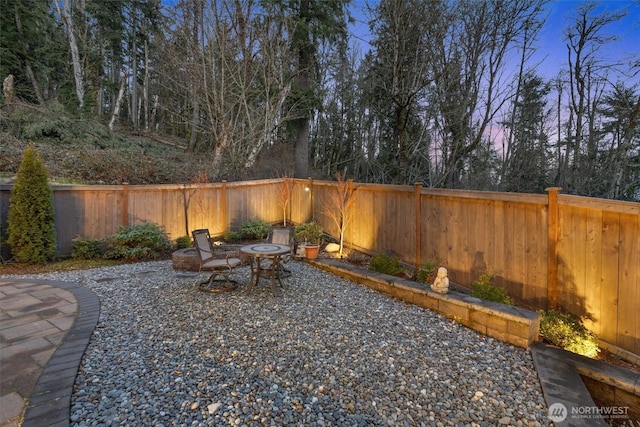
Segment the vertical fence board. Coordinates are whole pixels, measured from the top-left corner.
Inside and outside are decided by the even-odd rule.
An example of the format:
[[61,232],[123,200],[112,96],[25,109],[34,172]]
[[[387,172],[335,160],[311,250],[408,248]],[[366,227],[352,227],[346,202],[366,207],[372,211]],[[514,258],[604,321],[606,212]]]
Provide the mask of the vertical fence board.
[[523,301],[525,298],[523,289],[527,279],[525,266],[526,262],[526,239],[527,225],[525,222],[526,205],[517,203],[512,203],[513,217],[512,234],[513,232],[513,251],[514,257],[512,261],[511,289],[515,298],[519,301]]
[[595,319],[600,321],[601,330],[600,334],[600,338],[608,342],[613,343],[617,343],[618,315],[618,311],[619,301],[618,297],[619,279],[619,246],[620,238],[619,213],[603,211],[602,228],[602,273],[601,306],[606,308],[600,312],[594,315]]
[[434,202],[434,197],[429,195],[421,195],[422,211],[423,215],[422,222],[422,241],[423,245],[422,252],[422,258],[421,263],[432,263],[441,264],[441,260],[437,257],[437,245],[438,239],[436,239],[437,231],[438,210],[437,209],[438,204]]
[[493,273],[499,277],[507,277],[507,267],[510,261],[508,259],[506,255],[505,243],[507,238],[505,230],[505,222],[506,202],[502,201],[496,201],[493,205],[494,208],[492,222],[493,237],[492,241],[493,247],[491,252],[492,256],[488,265],[492,265]]
[[616,339],[618,345],[640,355],[640,324],[637,319],[640,308],[639,302],[640,298],[640,244],[640,218],[636,215],[620,214],[620,246],[619,250],[621,266],[618,285],[619,293],[618,331]]
[[544,214],[544,209],[537,205],[535,205],[525,211],[524,223],[522,225],[525,236],[524,266],[523,293],[522,300],[535,307],[539,307],[541,303],[546,297],[546,287],[543,285],[546,280],[546,270],[547,254],[544,248],[546,245],[546,218]]
[[586,219],[585,271],[585,293],[584,310],[585,308],[584,325],[595,333],[599,335],[601,328],[600,322],[596,321],[595,317],[600,315],[603,308],[601,304],[602,280],[602,212],[598,210],[590,210],[585,211]]
[[512,284],[516,279],[517,276],[516,265],[518,259],[518,255],[516,251],[516,236],[519,231],[515,227],[515,212],[514,203],[510,201],[505,203],[504,228],[504,237],[505,247],[504,251],[506,260],[504,281],[508,283],[507,288],[510,294],[515,294],[515,290]]

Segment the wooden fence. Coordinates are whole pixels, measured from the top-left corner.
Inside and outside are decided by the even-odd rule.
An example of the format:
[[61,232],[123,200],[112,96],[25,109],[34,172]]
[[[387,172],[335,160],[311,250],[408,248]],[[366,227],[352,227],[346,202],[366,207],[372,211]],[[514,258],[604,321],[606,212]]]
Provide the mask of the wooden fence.
[[[121,225],[131,225],[151,222],[161,225],[172,239],[189,234],[193,229],[208,228],[212,235],[221,235],[227,230],[237,228],[246,220],[259,218],[271,223],[282,222],[282,212],[277,199],[280,180],[261,180],[257,181],[188,185],[173,185],[53,186],[53,199],[58,253],[63,256],[71,253],[73,239],[77,237],[101,238],[116,232]],[[5,231],[9,205],[10,185],[0,185],[0,225]]]
[[[452,281],[470,287],[482,272],[492,273],[494,285],[502,287],[519,303],[536,310],[556,306],[585,319],[585,324],[605,341],[640,356],[640,204],[563,195],[556,189],[549,189],[546,195],[427,189],[418,184],[412,186],[349,183],[353,191],[353,203],[345,236],[348,245],[370,253],[389,253],[416,267],[428,262],[446,266]],[[247,220],[258,218],[273,224],[283,221],[283,180],[272,180],[195,185],[127,186],[53,186],[59,254],[70,254],[73,239],[77,236],[99,238],[116,232],[120,225],[154,222],[163,226],[172,239],[198,228],[209,228],[213,235],[220,235]],[[295,179],[285,211],[289,222],[302,223],[314,217],[331,236],[338,237],[338,229],[332,218],[337,208],[331,204],[338,184],[334,182]],[[11,185],[0,185],[0,225],[5,231]]]
[[[551,187],[546,195],[427,189],[418,184],[413,187],[365,184],[354,184],[353,219],[346,233],[346,239],[350,245],[375,253],[390,253],[417,267],[430,261],[447,267],[452,281],[470,287],[481,273],[492,273],[494,284],[505,289],[518,303],[534,309],[559,308],[582,318],[586,326],[597,334],[603,341],[640,356],[640,204],[565,195],[559,194],[559,189]],[[325,209],[320,208],[336,189],[337,183],[319,182],[313,184],[314,216],[335,236],[337,231]]]

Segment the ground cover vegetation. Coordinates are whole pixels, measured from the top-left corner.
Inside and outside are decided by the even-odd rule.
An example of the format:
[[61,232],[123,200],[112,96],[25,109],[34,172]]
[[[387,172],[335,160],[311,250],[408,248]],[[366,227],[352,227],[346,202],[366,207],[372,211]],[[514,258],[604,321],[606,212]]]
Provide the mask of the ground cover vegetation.
[[551,343],[568,351],[572,352],[593,358],[597,356],[600,351],[598,343],[597,336],[586,328],[579,319],[572,315],[555,310],[546,310],[541,313],[540,334]]
[[[639,73],[640,62],[612,63],[605,53],[615,38],[609,36],[626,11],[601,8],[592,3],[577,3],[566,21],[565,38],[559,48],[567,52],[567,65],[558,65],[558,75],[548,79],[530,59],[539,47],[538,37],[545,24],[547,0],[461,1],[379,0],[367,8],[348,0],[309,1],[186,0],[172,3],[125,0],[72,2],[68,0],[52,2],[0,0],[2,32],[0,75],[4,82],[0,118],[0,171],[13,176],[29,140],[38,148],[52,177],[62,182],[118,184],[179,183],[288,176],[332,178],[338,173],[359,182],[422,184],[428,187],[456,188],[541,193],[547,186],[561,186],[564,193],[624,200],[640,200],[640,91],[628,78]],[[367,52],[360,51],[352,24],[367,25]]]

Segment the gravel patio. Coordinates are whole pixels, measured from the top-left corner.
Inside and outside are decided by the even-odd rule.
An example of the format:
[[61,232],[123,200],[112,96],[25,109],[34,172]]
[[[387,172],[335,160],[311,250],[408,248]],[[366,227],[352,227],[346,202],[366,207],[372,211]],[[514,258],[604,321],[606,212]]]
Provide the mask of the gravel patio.
[[[240,291],[212,295],[197,291],[195,274],[173,270],[170,260],[90,270],[41,275],[37,277],[87,284],[101,300],[100,318],[80,366],[71,403],[71,424],[75,426],[105,425],[204,426],[228,425],[363,426],[445,426],[546,425],[547,411],[531,356],[527,351],[481,335],[429,310],[409,305],[298,261],[287,263],[294,275],[284,280],[286,288],[279,297],[274,297],[266,280],[249,295]],[[249,267],[241,267],[234,276],[243,284],[249,281]]]

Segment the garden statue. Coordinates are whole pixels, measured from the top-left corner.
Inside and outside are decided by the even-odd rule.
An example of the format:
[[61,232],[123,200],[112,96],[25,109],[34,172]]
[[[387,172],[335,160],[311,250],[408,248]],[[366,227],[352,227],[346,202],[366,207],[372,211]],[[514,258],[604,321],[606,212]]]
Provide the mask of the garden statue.
[[447,269],[443,267],[438,268],[437,276],[434,282],[431,286],[432,290],[439,293],[447,293],[449,286],[449,280],[447,276]]

